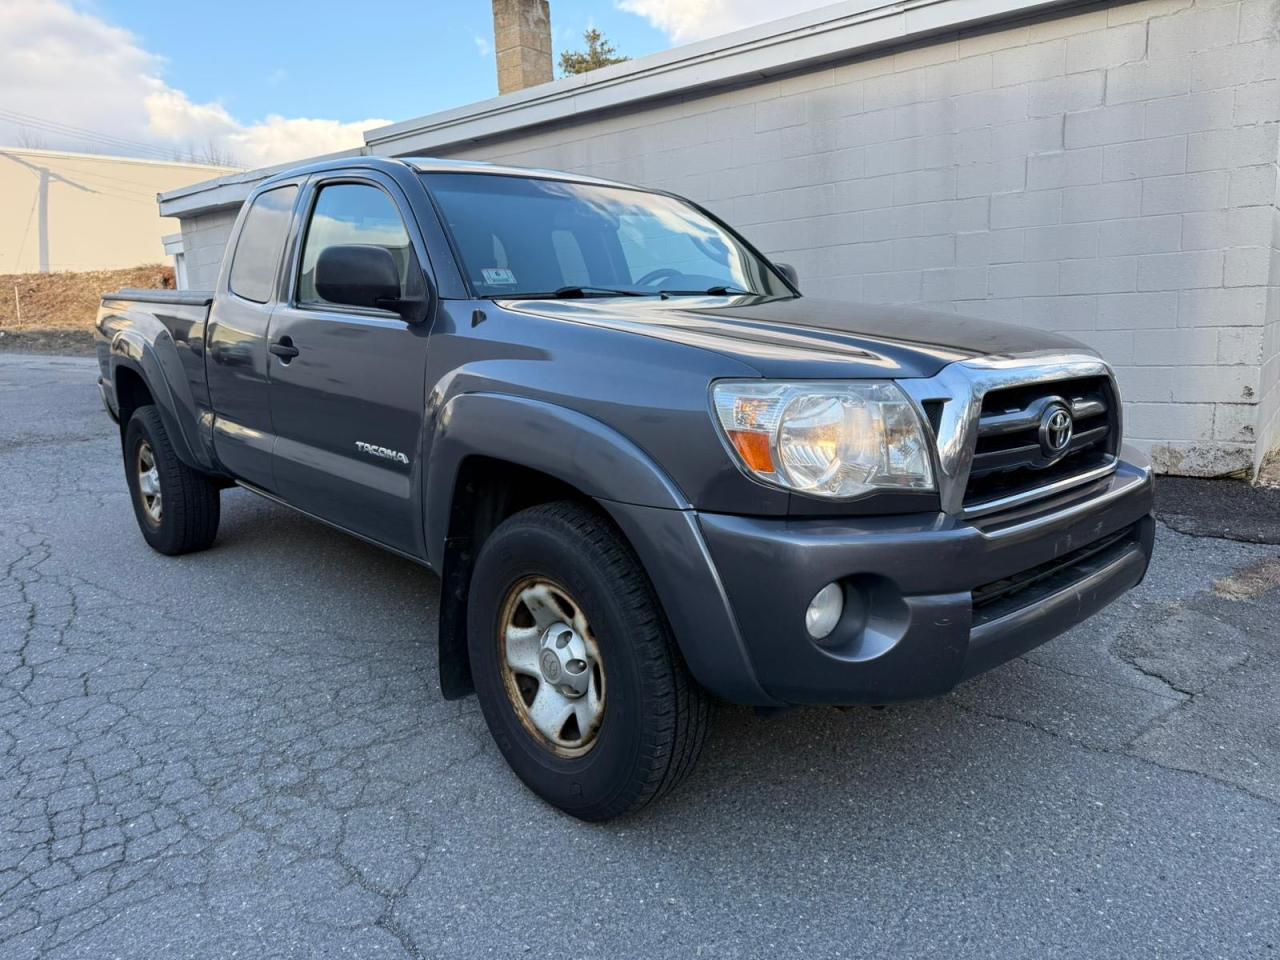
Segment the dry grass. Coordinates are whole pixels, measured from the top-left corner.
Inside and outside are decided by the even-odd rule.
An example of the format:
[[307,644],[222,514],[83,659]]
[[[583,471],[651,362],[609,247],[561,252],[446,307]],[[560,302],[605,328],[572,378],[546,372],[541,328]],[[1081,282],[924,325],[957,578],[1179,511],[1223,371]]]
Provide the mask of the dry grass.
[[40,273],[0,275],[0,331],[16,334],[43,332],[91,332],[102,294],[126,287],[170,290],[175,285],[172,267],[154,264],[125,269],[100,271]]
[[1213,586],[1214,592],[1221,596],[1235,600],[1251,600],[1280,586],[1280,560],[1265,558],[1231,576],[1214,582]]

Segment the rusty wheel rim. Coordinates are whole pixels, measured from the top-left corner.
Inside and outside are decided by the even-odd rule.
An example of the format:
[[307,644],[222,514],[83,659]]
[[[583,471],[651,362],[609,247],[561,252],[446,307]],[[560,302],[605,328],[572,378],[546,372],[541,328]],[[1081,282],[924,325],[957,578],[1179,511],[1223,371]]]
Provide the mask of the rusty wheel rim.
[[138,448],[136,458],[136,468],[139,497],[144,513],[151,524],[158,526],[161,522],[163,514],[162,490],[154,452],[148,441],[143,440]]
[[605,712],[605,670],[599,647],[582,608],[563,587],[543,577],[528,577],[511,586],[504,601],[498,639],[505,687],[512,707],[525,729],[545,748],[561,757],[577,757],[586,753],[596,744]]

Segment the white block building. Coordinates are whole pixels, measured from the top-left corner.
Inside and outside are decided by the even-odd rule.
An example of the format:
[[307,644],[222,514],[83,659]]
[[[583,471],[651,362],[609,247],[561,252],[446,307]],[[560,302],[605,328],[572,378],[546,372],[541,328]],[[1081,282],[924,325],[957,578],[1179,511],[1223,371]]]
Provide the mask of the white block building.
[[[1280,0],[1146,0],[1080,5],[1013,0],[925,0],[909,4],[850,0],[770,24],[366,133],[364,152],[390,156],[434,155],[559,168],[677,191],[711,207],[772,257],[796,264],[807,295],[923,305],[1064,332],[1096,347],[1116,367],[1126,403],[1126,433],[1167,472],[1193,475],[1252,474],[1280,456],[1280,213],[1276,195],[1280,150]],[[161,211],[180,218],[191,286],[211,287],[236,209],[263,172],[224,178],[161,195]]]

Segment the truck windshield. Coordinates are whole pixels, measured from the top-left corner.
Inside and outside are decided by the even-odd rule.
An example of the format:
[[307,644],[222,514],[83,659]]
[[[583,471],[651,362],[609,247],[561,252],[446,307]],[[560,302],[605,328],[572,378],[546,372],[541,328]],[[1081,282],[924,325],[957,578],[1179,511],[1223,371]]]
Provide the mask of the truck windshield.
[[640,190],[537,178],[478,173],[427,173],[423,179],[442,213],[475,295],[488,298],[733,295],[794,296],[773,269],[736,236],[684,201]]

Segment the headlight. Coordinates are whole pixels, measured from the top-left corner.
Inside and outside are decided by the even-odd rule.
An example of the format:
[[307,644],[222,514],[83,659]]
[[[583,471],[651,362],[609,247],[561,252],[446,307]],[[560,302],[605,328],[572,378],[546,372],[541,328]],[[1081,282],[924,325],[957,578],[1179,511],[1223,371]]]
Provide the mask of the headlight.
[[831,499],[848,499],[875,489],[932,490],[934,485],[925,431],[910,401],[894,383],[877,381],[808,382],[724,381],[713,384],[713,405],[724,434],[739,463],[751,475],[777,486]]

